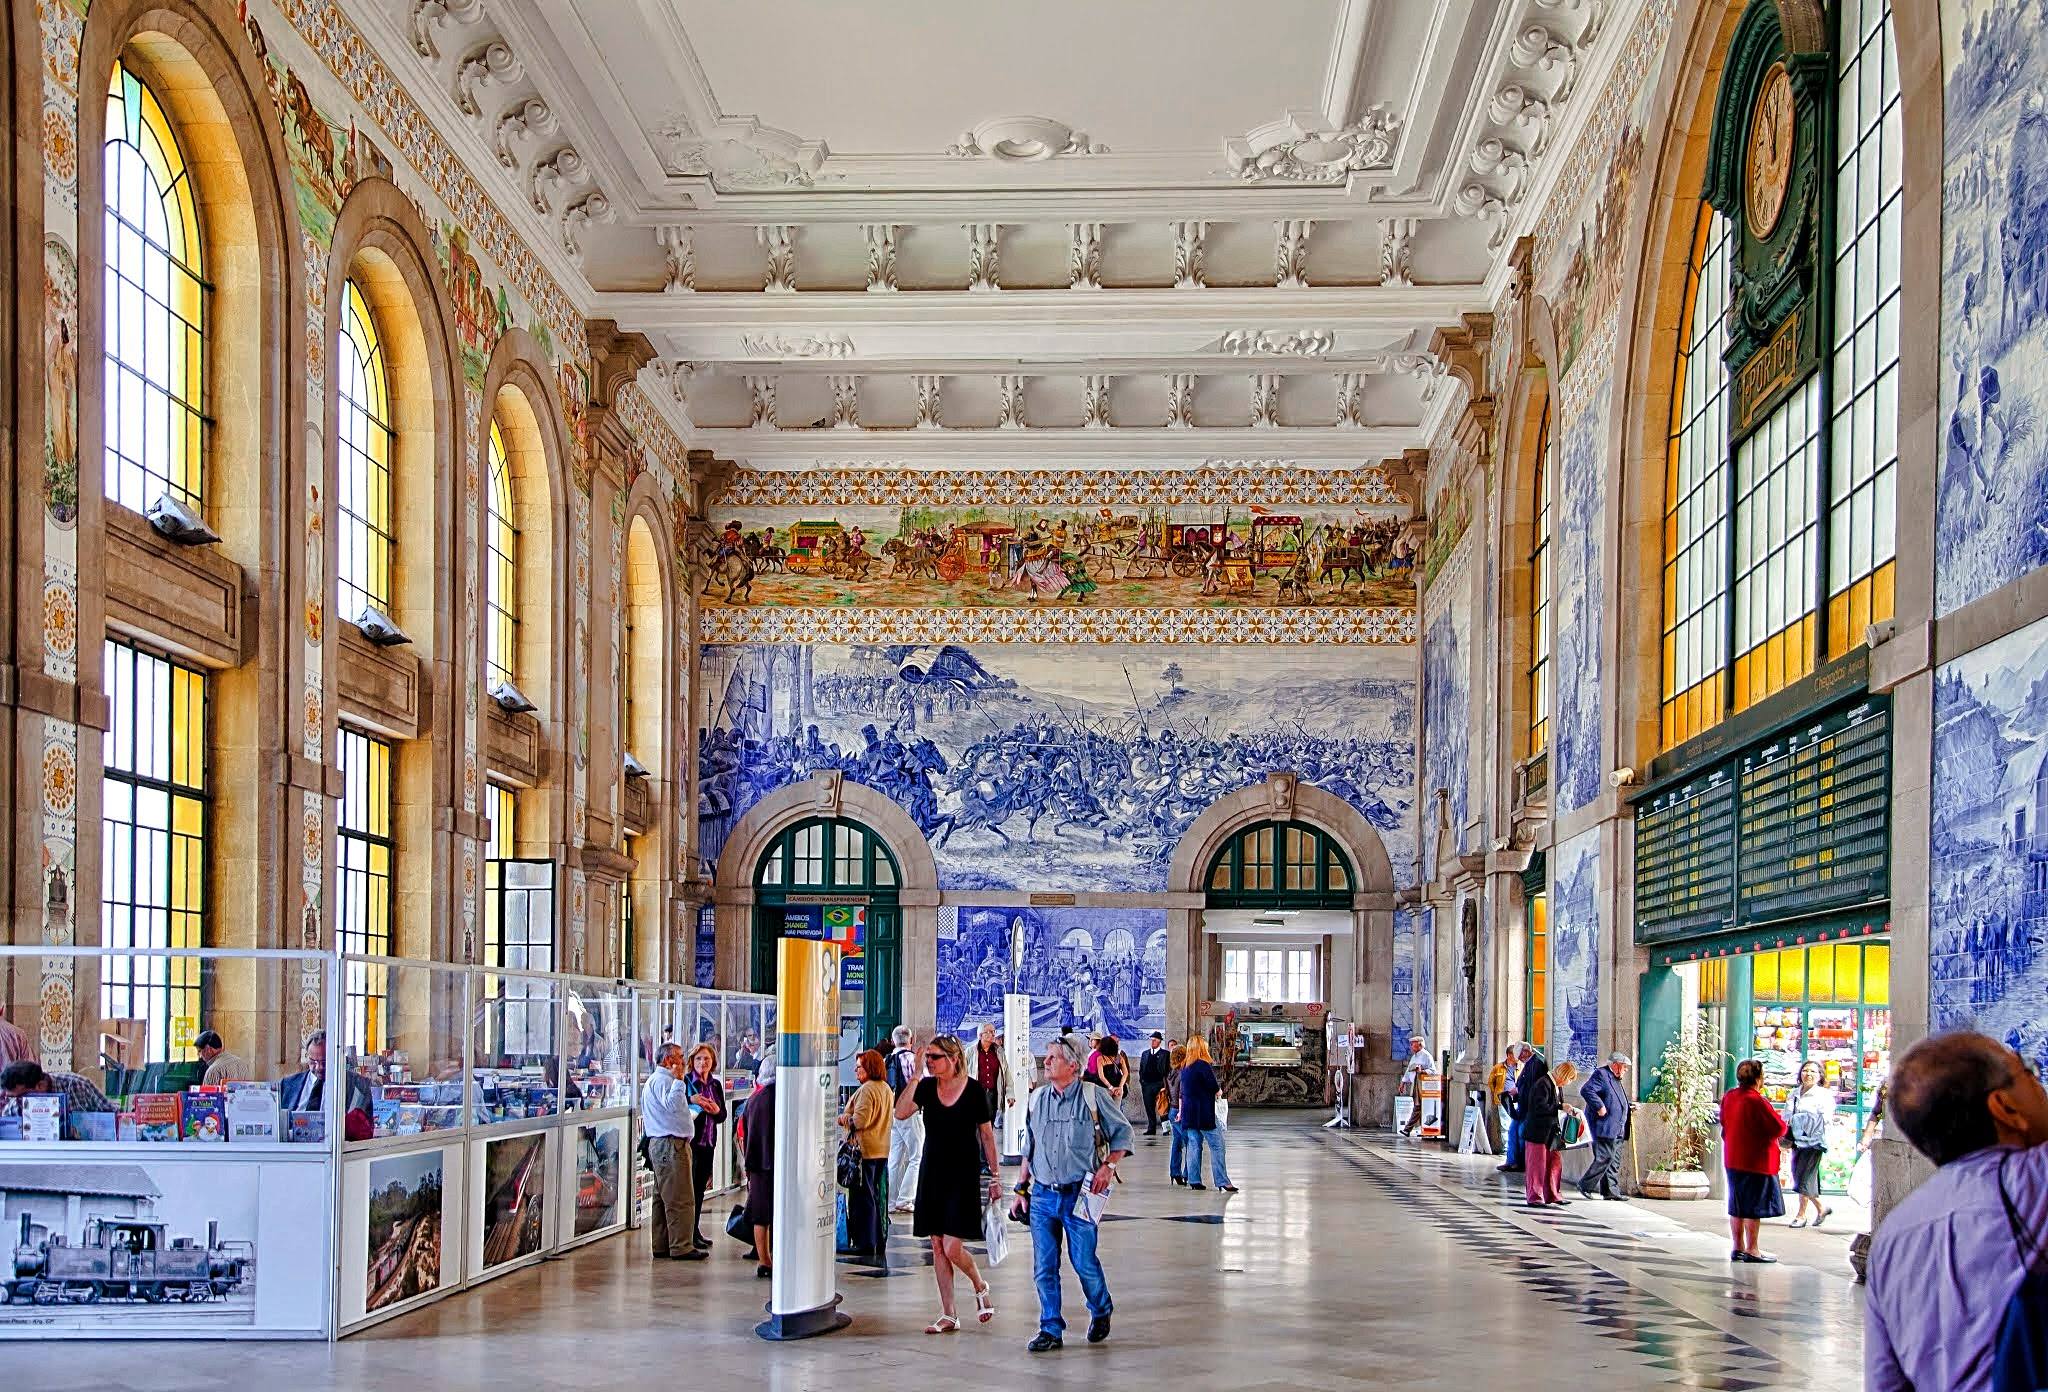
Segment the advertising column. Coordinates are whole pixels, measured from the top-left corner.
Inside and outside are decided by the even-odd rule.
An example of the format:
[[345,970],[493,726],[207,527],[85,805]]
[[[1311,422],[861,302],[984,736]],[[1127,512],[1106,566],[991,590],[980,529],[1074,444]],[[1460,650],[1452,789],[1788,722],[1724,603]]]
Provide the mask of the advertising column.
[[1033,1001],[1029,995],[1012,993],[1004,996],[1003,1050],[1010,1079],[1010,1088],[1001,1119],[1001,1148],[1004,1158],[1021,1158],[1023,1154],[1028,1103],[1035,1062],[1030,1030]]
[[820,914],[793,908],[778,945],[777,1046],[773,1219],[774,1257],[769,1319],[756,1326],[757,1335],[774,1340],[803,1338],[844,1327],[852,1321],[837,1309],[839,1298],[835,1288],[837,1058],[839,1038],[839,951],[826,937]]

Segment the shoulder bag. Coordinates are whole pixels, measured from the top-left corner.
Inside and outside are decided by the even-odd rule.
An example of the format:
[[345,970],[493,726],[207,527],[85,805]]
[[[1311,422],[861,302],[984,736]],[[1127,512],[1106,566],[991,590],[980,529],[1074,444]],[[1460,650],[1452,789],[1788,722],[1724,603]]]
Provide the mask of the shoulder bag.
[[2013,1154],[2009,1152],[1999,1160],[1998,1189],[2022,1269],[2022,1280],[2007,1304],[1999,1330],[1990,1383],[1993,1392],[2037,1392],[2048,1385],[2048,1265],[2042,1260],[2048,1253],[2027,1228],[2005,1186],[2005,1169]]

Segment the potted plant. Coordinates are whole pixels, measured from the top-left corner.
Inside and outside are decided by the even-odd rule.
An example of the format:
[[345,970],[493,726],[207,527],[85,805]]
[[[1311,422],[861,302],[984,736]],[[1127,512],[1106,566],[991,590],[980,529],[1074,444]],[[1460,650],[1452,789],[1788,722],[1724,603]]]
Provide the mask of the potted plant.
[[1643,1196],[1664,1199],[1705,1199],[1710,1191],[1705,1167],[1713,1144],[1723,1063],[1718,1037],[1701,1025],[1691,1024],[1667,1044],[1649,1101],[1660,1106],[1668,1138],[1664,1155],[1640,1181]]

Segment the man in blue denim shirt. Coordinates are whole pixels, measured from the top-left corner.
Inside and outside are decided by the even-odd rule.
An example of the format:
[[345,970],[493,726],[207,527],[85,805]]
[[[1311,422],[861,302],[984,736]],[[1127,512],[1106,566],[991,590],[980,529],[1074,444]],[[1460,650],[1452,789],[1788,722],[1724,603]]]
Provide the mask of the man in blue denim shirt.
[[[1040,1331],[1026,1347],[1034,1353],[1062,1348],[1060,1249],[1064,1238],[1091,1316],[1087,1339],[1096,1344],[1109,1337],[1112,1302],[1097,1253],[1098,1225],[1077,1212],[1084,1186],[1095,1195],[1108,1192],[1115,1162],[1130,1152],[1134,1135],[1119,1107],[1101,1089],[1080,1077],[1080,1057],[1064,1039],[1056,1039],[1048,1048],[1043,1062],[1047,1084],[1033,1093],[1028,1106],[1025,1151],[1020,1184],[1027,1189],[1034,1251],[1034,1277],[1041,1309]],[[1097,1156],[1098,1131],[1107,1150]]]

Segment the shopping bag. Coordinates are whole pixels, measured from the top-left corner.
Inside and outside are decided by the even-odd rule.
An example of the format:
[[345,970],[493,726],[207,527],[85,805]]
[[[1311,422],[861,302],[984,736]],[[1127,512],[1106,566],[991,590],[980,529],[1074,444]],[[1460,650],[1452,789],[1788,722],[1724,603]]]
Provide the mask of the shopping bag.
[[984,1206],[983,1229],[988,1266],[999,1266],[1009,1254],[1009,1235],[1005,1226],[1003,1208],[998,1202]]
[[1858,1156],[1846,1184],[1847,1195],[1858,1205],[1866,1208],[1870,1207],[1872,1186],[1872,1167],[1870,1153],[1864,1152]]
[[1216,1129],[1228,1129],[1229,1104],[1226,1098],[1218,1097],[1215,1102]]

